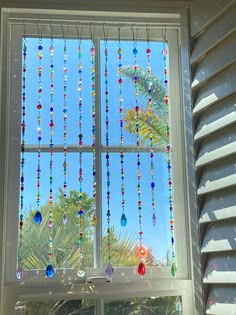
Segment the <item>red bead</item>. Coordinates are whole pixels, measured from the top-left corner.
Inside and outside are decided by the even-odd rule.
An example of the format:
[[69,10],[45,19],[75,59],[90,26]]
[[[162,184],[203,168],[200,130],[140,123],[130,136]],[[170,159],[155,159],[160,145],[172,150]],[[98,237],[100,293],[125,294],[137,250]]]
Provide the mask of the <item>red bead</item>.
[[142,276],[145,275],[146,271],[145,266],[143,262],[140,262],[139,266],[138,267],[138,274]]

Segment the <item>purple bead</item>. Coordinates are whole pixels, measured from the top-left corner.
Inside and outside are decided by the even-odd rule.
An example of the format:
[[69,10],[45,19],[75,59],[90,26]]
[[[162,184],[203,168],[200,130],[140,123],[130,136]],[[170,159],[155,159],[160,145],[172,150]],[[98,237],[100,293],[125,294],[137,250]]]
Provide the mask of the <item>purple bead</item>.
[[113,270],[111,263],[109,262],[105,270],[105,275],[109,278],[113,277],[112,276]]

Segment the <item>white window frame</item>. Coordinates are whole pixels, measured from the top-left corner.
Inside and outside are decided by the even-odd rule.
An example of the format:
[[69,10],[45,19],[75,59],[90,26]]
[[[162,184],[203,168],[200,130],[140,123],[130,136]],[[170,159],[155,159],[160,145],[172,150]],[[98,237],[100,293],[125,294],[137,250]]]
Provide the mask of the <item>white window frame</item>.
[[[21,79],[21,44],[14,39],[16,32],[12,32],[12,25],[23,22],[27,19],[40,20],[43,16],[50,20],[64,20],[68,23],[72,23],[79,16],[81,20],[104,21],[109,21],[109,15],[97,14],[90,12],[77,12],[77,17],[73,14],[66,14],[40,11],[41,17],[32,10],[10,10],[10,12],[4,12],[3,21],[3,28],[8,31],[4,34],[2,41],[9,49],[2,57],[2,62],[8,66],[3,71],[7,78],[6,86],[6,94],[2,92],[2,104],[6,103],[7,119],[7,125],[5,137],[8,149],[5,155],[5,167],[4,174],[6,191],[3,205],[6,230],[5,235],[6,242],[5,251],[4,286],[6,301],[4,315],[8,312],[16,300],[59,299],[73,299],[80,298],[97,300],[97,306],[101,305],[98,314],[102,314],[102,307],[101,303],[102,299],[149,296],[182,296],[184,315],[191,314],[193,309],[191,270],[189,263],[190,252],[188,240],[189,234],[187,225],[188,219],[188,210],[185,167],[185,151],[183,138],[184,130],[181,85],[181,70],[179,53],[180,43],[180,20],[178,14],[163,17],[157,14],[150,15],[144,14],[129,17],[129,22],[133,20],[137,25],[141,22],[145,24],[155,23],[160,25],[160,29],[155,35],[155,39],[162,40],[163,36],[161,26],[165,25],[164,21],[168,20],[166,35],[169,47],[170,89],[171,110],[170,117],[174,117],[171,122],[171,128],[173,151],[173,181],[179,184],[174,187],[175,219],[176,249],[178,268],[176,279],[171,278],[170,267],[160,271],[148,269],[144,279],[137,276],[136,268],[120,268],[115,270],[112,283],[84,283],[76,276],[74,271],[66,270],[64,275],[62,270],[57,270],[56,276],[52,279],[45,279],[43,270],[36,275],[34,270],[26,273],[22,283],[17,282],[15,277],[17,250],[17,242],[18,210],[18,198],[10,198],[19,195],[19,179],[20,161],[19,154],[20,140],[19,136],[20,116],[19,97],[21,93],[21,87],[19,83]],[[99,276],[104,274],[104,270],[101,266],[99,257],[97,257],[97,269],[86,270],[89,276]],[[115,20],[125,22],[127,18],[124,13],[110,18],[110,22]],[[24,27],[18,27],[19,38],[23,37]],[[11,56],[11,48],[17,53],[10,60],[7,56]],[[18,158],[12,163],[11,156],[17,156],[18,151]],[[142,39],[146,39],[146,32],[144,31]],[[35,36],[39,35],[35,27]],[[102,39],[104,34],[100,34]],[[64,279],[62,284],[62,275]]]

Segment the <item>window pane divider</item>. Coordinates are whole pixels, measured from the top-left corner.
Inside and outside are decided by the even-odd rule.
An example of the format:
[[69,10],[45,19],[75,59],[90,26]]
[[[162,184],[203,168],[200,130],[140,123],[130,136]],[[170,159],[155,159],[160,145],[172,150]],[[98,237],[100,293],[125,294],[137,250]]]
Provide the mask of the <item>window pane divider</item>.
[[102,266],[102,206],[102,167],[101,144],[101,128],[98,127],[101,126],[101,105],[100,107],[101,99],[101,87],[100,76],[101,72],[100,65],[100,40],[96,39],[94,41],[94,45],[96,53],[95,58],[95,89],[96,93],[95,100],[95,109],[96,111],[95,122],[96,138],[95,137],[96,157],[96,207],[97,223],[95,229],[94,255],[94,268],[101,268]]
[[[68,144],[67,148],[67,152],[92,152],[92,150],[91,145],[84,145],[80,148],[77,144]],[[38,145],[34,144],[27,144],[29,145],[25,145],[25,152],[37,152],[38,150]],[[122,148],[124,152],[137,152],[137,149],[135,145],[124,145]],[[154,146],[153,147],[153,151],[162,153],[166,152],[166,145],[162,144]],[[109,151],[112,152],[120,152],[120,145],[109,145]],[[54,147],[54,152],[63,152],[64,148],[63,145],[59,144],[55,144]],[[50,148],[48,144],[42,144],[41,147],[41,152],[50,152]],[[150,152],[150,148],[149,147],[140,145],[140,152]],[[97,148],[100,152],[106,152],[107,149],[105,145],[100,144]],[[97,113],[98,115],[98,110]]]

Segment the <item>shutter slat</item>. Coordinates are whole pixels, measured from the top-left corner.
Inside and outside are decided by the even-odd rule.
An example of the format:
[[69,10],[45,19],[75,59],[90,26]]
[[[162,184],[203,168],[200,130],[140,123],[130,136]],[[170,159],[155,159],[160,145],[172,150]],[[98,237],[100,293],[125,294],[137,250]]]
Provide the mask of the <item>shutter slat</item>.
[[215,191],[235,185],[236,181],[236,173],[235,156],[231,156],[229,157],[224,159],[224,163],[223,164],[221,160],[209,165],[205,166],[203,169],[197,193],[199,194],[197,195],[205,194],[210,192]]
[[206,314],[219,315],[235,315],[236,313],[236,303],[235,305],[236,290],[235,286],[220,286],[214,285],[216,286],[212,286],[210,290],[208,295],[208,299],[206,309]]
[[224,282],[231,283],[236,283],[236,254],[228,253],[230,254],[220,255],[210,255],[209,259],[208,260],[204,274],[203,282],[206,283],[226,283]]
[[235,32],[213,50],[207,54],[203,60],[198,64],[194,76],[192,86],[193,90],[197,88],[201,85],[207,80],[216,74],[221,71],[236,60],[236,53],[235,55],[236,47],[236,34]]
[[236,118],[236,95],[235,93],[230,96],[225,98],[217,103],[201,114],[198,120],[196,131],[194,139],[199,140],[206,137],[220,129],[222,129],[235,122]]
[[235,92],[236,71],[236,67],[232,67],[226,72],[222,73],[211,80],[205,85],[199,91],[195,104],[193,111],[194,115],[198,114],[202,111],[207,109],[212,105],[218,101],[222,99]]
[[198,168],[224,158],[228,157],[236,152],[236,135],[235,130],[236,126],[233,124],[214,133],[205,138],[200,144],[197,156],[196,165]]
[[201,252],[204,253],[218,252],[227,251],[231,251],[236,250],[236,219],[232,220],[229,221],[231,222],[219,222],[212,224],[210,224],[205,233],[202,245]]
[[236,18],[235,20],[236,12],[236,5],[229,10],[222,16],[217,19],[198,39],[193,49],[191,57],[191,63],[193,63],[197,61],[218,43],[221,41],[236,29]]
[[202,208],[200,216],[200,223],[206,223],[219,221],[227,219],[236,217],[236,197],[235,190],[236,190],[235,186],[225,190],[221,190],[216,193],[207,194],[203,201]]

